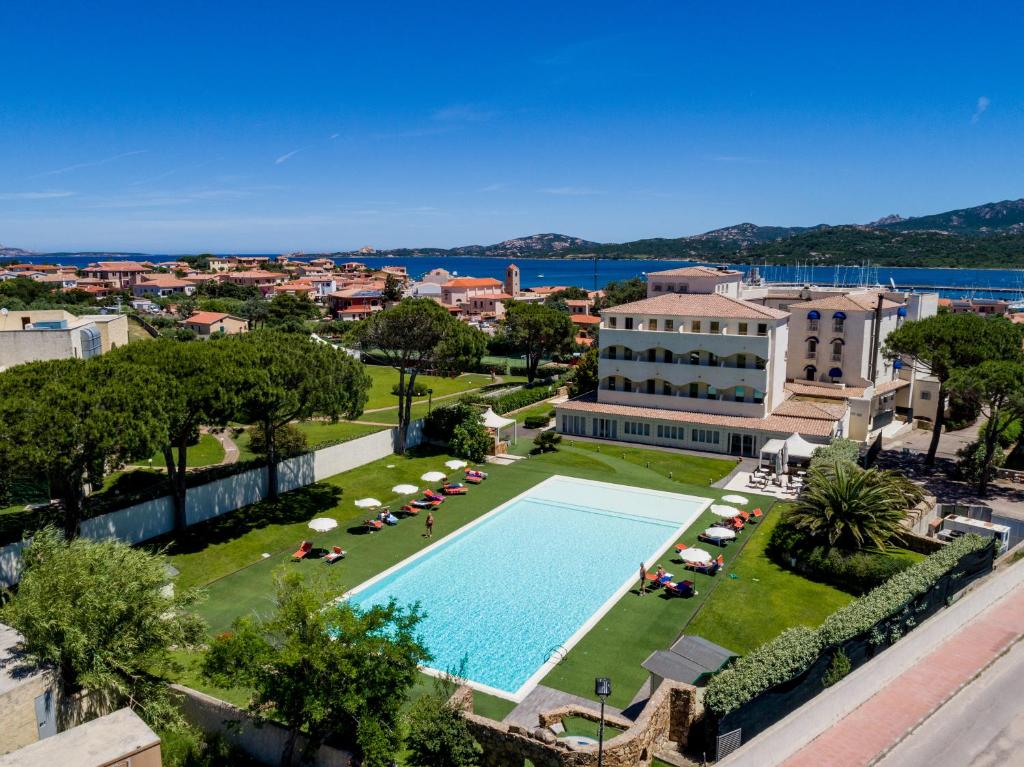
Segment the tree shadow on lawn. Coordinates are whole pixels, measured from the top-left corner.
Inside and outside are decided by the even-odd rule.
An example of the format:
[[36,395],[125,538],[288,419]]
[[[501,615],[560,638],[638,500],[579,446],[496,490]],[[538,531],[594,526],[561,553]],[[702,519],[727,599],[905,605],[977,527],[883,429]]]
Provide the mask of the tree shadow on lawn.
[[199,552],[212,545],[225,543],[242,537],[252,531],[274,525],[288,525],[306,521],[314,517],[333,511],[340,503],[343,489],[334,485],[318,483],[283,494],[276,500],[266,500],[191,526],[184,530],[153,540],[150,544],[157,548],[167,547],[167,555],[179,555]]

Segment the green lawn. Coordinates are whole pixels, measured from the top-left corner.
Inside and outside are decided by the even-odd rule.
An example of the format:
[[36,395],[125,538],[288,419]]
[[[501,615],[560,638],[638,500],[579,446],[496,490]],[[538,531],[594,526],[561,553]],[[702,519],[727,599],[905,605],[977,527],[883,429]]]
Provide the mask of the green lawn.
[[150,335],[146,329],[133,317],[129,316],[127,321],[128,327],[128,337],[129,343],[140,341],[154,340],[154,337]]
[[[399,372],[391,367],[375,365],[366,365],[366,370],[373,382],[365,409],[370,410],[397,406],[397,397],[392,392],[392,388],[399,383]],[[417,375],[417,382],[433,390],[433,399],[482,387],[493,382],[489,374],[465,374],[455,377],[445,377],[422,375]],[[424,397],[416,400],[426,402],[428,398]]]
[[[215,437],[209,434],[202,433],[196,445],[189,446],[186,452],[186,462],[188,468],[200,468],[219,464],[223,461],[225,453],[223,447]],[[166,463],[162,452],[157,452],[149,459],[154,467],[165,467]],[[144,462],[136,462],[140,465],[145,465]],[[178,454],[175,449],[175,459]]]
[[527,417],[534,416],[547,416],[550,412],[554,410],[554,406],[549,402],[543,402],[533,406],[513,413],[509,413],[506,417],[513,417],[521,426]]
[[817,626],[831,613],[852,600],[853,596],[831,586],[806,579],[777,565],[766,556],[764,551],[772,530],[780,516],[776,512],[763,521],[750,540],[749,548],[730,571],[736,578],[724,578],[715,592],[687,627],[687,633],[694,633],[743,655],[774,637],[786,628],[798,625]]
[[384,427],[348,422],[342,422],[332,423],[328,421],[306,421],[293,424],[305,434],[309,446],[331,442],[347,441],[380,431]]

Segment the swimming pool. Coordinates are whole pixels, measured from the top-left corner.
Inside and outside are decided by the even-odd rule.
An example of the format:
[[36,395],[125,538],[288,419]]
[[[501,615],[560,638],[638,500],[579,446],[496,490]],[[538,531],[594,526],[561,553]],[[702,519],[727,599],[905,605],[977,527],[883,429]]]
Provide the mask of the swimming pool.
[[349,592],[346,596],[353,605],[367,607],[395,599],[404,606],[418,601],[427,614],[420,627],[422,639],[433,655],[432,670],[443,672],[459,670],[464,658],[466,680],[480,690],[519,701],[635,582],[641,561],[652,565],[708,505],[710,499],[554,475],[433,545]]

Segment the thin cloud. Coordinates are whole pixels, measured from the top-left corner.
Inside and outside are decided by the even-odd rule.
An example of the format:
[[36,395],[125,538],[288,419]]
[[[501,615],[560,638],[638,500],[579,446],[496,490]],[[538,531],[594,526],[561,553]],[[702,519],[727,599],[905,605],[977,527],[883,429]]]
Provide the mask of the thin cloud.
[[77,170],[85,168],[101,166],[121,159],[146,153],[150,150],[134,150],[94,161],[78,163],[61,168],[44,172],[32,177],[33,178],[65,174]]
[[469,104],[462,104],[460,105],[453,105],[436,110],[433,114],[433,119],[438,121],[447,122],[481,122],[492,119],[495,115],[494,111],[484,110]]
[[490,193],[500,191],[506,189],[509,185],[505,183],[493,183],[479,189],[478,191],[484,193]]
[[43,200],[63,198],[69,197],[75,194],[69,191],[38,191],[36,192],[10,192],[0,193],[0,200],[9,201],[26,200],[30,201],[35,200]]
[[155,182],[169,177],[177,172],[176,168],[164,172],[158,175],[135,181],[130,183],[129,186],[137,186]]
[[297,154],[301,152],[305,148],[298,148],[276,158],[273,164],[280,165],[288,161]]
[[340,133],[334,133],[329,136],[330,140],[334,140],[338,138],[340,135]]
[[590,187],[578,186],[562,186],[558,187],[545,188],[539,191],[545,194],[560,196],[588,196],[605,194],[604,190],[595,189]]
[[991,101],[987,96],[980,96],[977,100],[976,107],[971,119],[971,124],[977,124],[980,120],[982,116],[989,108]]

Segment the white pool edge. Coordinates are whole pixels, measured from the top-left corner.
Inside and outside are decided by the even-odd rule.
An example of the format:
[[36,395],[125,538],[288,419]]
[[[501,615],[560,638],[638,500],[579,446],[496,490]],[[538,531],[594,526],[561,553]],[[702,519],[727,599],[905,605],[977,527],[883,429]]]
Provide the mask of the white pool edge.
[[[553,481],[564,480],[600,487],[628,488],[659,497],[688,500],[699,504],[697,509],[672,534],[661,548],[644,563],[648,569],[667,553],[672,545],[715,500],[711,498],[580,478],[563,475],[551,475],[479,517],[342,594],[339,600],[346,600],[420,559],[437,547],[469,531],[489,518],[536,490]],[[460,683],[489,695],[520,703],[561,660],[550,659],[543,664],[513,693],[468,679],[458,679]],[[623,583],[561,646],[564,650],[562,658],[584,637],[639,580],[639,571]],[[427,675],[437,678],[447,677],[448,673],[426,666],[421,666],[420,670]]]

